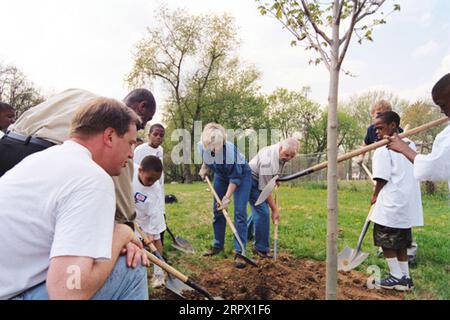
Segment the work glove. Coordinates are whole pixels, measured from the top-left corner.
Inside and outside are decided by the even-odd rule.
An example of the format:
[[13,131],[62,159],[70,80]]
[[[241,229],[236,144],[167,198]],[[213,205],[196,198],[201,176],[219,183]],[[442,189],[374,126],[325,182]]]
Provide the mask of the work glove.
[[205,180],[205,178],[208,173],[209,169],[207,165],[203,163],[199,172],[199,176],[203,179],[201,180]]
[[231,202],[231,199],[229,197],[225,196],[224,196],[221,201],[221,203],[218,207],[218,210],[227,210],[228,207]]

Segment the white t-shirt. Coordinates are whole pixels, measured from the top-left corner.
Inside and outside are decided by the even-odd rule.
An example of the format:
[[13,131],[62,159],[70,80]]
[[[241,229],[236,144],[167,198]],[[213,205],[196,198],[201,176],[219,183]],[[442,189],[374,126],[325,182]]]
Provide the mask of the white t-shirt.
[[46,280],[50,259],[59,256],[84,256],[96,259],[111,259],[115,204],[114,186],[110,176],[92,160],[90,150],[69,139],[62,144],[28,156],[12,169],[0,178],[0,299],[8,299]]
[[443,131],[436,136],[431,153],[427,155],[417,155],[414,161],[414,174],[417,180],[448,180],[450,186],[450,124]]
[[133,186],[136,209],[136,221],[143,231],[150,234],[159,234],[164,231],[166,227],[163,208],[164,204],[164,196],[161,190],[161,185],[156,181],[152,186],[148,187],[144,186],[139,180],[137,167],[135,167],[135,173],[133,179]]
[[0,130],[0,139],[6,134],[4,132]]
[[[374,152],[373,163],[373,177],[388,181],[381,190],[371,216],[371,221],[387,227],[405,229],[417,226],[423,226],[423,212],[420,187],[419,183],[414,176],[412,163],[403,155],[387,149],[386,147],[381,147]],[[403,140],[410,142],[409,146],[415,151],[415,144],[407,139]]]

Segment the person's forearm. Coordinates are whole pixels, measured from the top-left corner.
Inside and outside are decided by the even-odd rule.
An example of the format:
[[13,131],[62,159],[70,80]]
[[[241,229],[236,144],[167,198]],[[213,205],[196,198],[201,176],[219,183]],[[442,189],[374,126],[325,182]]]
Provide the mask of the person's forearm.
[[231,197],[234,193],[237,188],[237,185],[233,183],[229,183],[225,197],[226,196],[227,198],[231,198]]
[[268,204],[272,211],[276,210],[277,208],[277,206],[276,205],[273,197],[271,193],[267,199]]
[[[91,279],[87,279],[92,283],[92,287],[96,289],[93,294],[101,288],[112,271],[120,255],[122,250],[127,244],[130,240],[129,236],[121,234],[120,232],[114,232],[113,236],[112,247],[111,259],[104,261],[94,261],[91,269],[89,273]],[[132,232],[131,228],[129,228],[131,234]]]
[[386,185],[387,181],[379,179],[376,179],[376,183],[375,188],[373,193],[373,197],[377,198],[382,188]]
[[[88,257],[55,257],[51,261],[47,277],[47,288],[50,299],[74,299],[79,300],[90,299],[104,284],[113,269],[122,250],[132,237],[132,230],[127,226],[122,225],[119,227],[114,228],[111,260],[97,261]],[[69,267],[78,267],[80,286],[79,288],[70,288],[68,284],[73,274],[68,273]]]
[[414,164],[415,159],[417,155],[417,153],[412,149],[408,147],[403,150],[402,153],[410,162]]

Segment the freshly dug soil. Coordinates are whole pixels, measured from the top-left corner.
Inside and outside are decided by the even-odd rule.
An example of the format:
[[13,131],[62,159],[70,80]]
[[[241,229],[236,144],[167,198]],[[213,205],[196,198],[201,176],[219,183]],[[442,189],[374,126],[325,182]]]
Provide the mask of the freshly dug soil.
[[[324,262],[304,259],[297,259],[285,254],[280,254],[277,260],[269,259],[262,259],[258,261],[258,267],[247,266],[243,269],[235,269],[231,260],[222,261],[211,269],[200,271],[194,280],[205,288],[214,296],[219,296],[226,300],[308,300],[325,299],[325,280],[326,268]],[[384,300],[403,299],[403,294],[395,291],[370,289],[366,288],[367,275],[353,270],[345,273],[339,273],[338,282],[338,299],[347,300]],[[176,295],[165,289],[160,289],[155,292],[152,298],[163,299],[178,299]],[[205,299],[205,297],[195,291],[189,291],[182,294],[189,300]]]

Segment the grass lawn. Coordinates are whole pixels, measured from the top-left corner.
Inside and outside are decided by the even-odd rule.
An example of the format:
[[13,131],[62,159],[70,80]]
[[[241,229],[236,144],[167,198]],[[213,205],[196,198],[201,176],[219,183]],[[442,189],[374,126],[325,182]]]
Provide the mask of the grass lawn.
[[[283,185],[279,192],[281,212],[278,251],[289,253],[298,258],[310,258],[318,260],[326,260],[326,227],[327,223],[326,188],[324,183],[305,183],[300,186],[294,187]],[[414,237],[419,246],[417,264],[411,271],[415,285],[415,291],[406,295],[406,299],[450,299],[450,223],[449,200],[443,191],[438,196],[423,196],[425,219],[425,227],[412,230]],[[191,256],[169,247],[171,242],[166,234],[165,253],[173,265],[189,275],[190,271],[185,266],[190,264],[203,268],[208,268],[204,259],[199,259],[201,253],[209,247],[212,241],[212,197],[205,183],[195,183],[191,185],[166,184],[166,194],[175,194],[179,203],[166,205],[167,224],[175,234],[184,238],[191,242],[197,252]],[[342,182],[339,186],[339,251],[347,245],[352,248],[356,247],[357,240],[368,212],[372,185],[368,182],[360,181],[356,182]],[[377,249],[373,244],[371,227],[366,235],[362,250],[371,254],[369,258],[357,269],[364,273],[370,265],[376,265],[381,268],[383,275],[388,271],[384,259],[376,257]],[[224,256],[232,255],[232,234],[227,228],[227,236]],[[246,248],[251,253],[251,244]],[[232,207],[228,212],[233,212]]]

